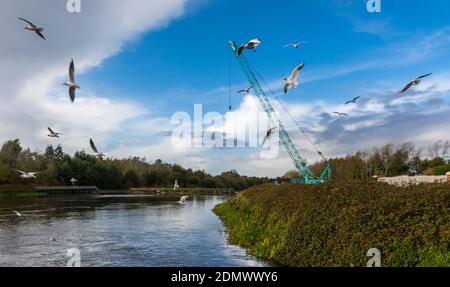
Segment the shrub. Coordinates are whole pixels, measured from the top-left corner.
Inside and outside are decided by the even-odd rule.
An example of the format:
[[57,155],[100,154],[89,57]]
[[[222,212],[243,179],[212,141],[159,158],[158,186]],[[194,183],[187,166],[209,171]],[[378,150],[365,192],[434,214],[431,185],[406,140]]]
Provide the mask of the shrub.
[[448,165],[443,165],[433,168],[432,171],[433,175],[444,175],[448,172],[450,171],[450,164],[446,164]]
[[228,229],[230,242],[245,246],[251,254],[288,266],[365,266],[368,260],[367,251],[372,248],[377,248],[382,252],[382,266],[450,266],[449,256],[450,248],[450,185],[446,184],[421,185],[402,188],[376,183],[346,183],[344,184],[329,184],[317,186],[295,185],[288,184],[279,186],[265,185],[250,189],[238,195],[231,200],[218,206],[214,210],[224,222]]

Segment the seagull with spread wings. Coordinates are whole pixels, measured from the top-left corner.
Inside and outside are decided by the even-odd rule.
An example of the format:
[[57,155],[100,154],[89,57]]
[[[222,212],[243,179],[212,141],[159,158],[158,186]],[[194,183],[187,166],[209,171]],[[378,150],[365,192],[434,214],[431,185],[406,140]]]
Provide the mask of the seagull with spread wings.
[[345,105],[347,105],[351,103],[352,103],[356,104],[357,102],[361,97],[359,96],[357,97],[355,97],[355,98],[351,100],[346,102]]
[[254,38],[256,39],[251,40],[247,43],[240,46],[237,51],[237,56],[240,56],[245,49],[252,50],[254,50],[261,44],[261,40],[258,38]]
[[299,65],[294,69],[289,77],[284,79],[285,81],[284,90],[284,94],[287,94],[290,88],[296,88],[298,85],[298,80],[297,80],[300,73],[304,67],[304,65],[306,64],[302,63]]
[[50,133],[49,135],[48,133],[48,137],[54,138],[58,138],[62,135],[64,134],[56,132],[54,132],[49,126],[48,129]]
[[20,17],[17,18],[27,23],[27,25],[24,29],[34,32],[38,35],[43,39],[46,40],[45,36],[43,34],[44,28],[40,27],[37,26],[30,21]]
[[39,173],[37,172],[26,172],[19,170],[14,170],[20,173],[20,178],[25,179],[32,179],[37,178],[36,175],[37,174]]
[[97,157],[101,158],[105,156],[104,154],[99,152],[93,140],[92,139],[91,137],[90,141],[90,145],[92,149]]
[[242,89],[236,92],[239,93],[245,93],[250,94],[250,92],[253,87],[251,86],[246,89]]
[[76,83],[75,78],[75,68],[74,61],[72,58],[70,63],[69,70],[69,81],[68,81],[62,85],[64,85],[69,87],[69,94],[72,104],[75,100],[76,94],[76,89],[80,89],[80,86]]
[[270,139],[273,134],[278,128],[279,127],[274,127],[270,129],[266,132],[265,138],[264,136],[263,140],[261,144],[261,146],[262,148],[269,139]]
[[334,112],[332,113],[336,114],[341,117],[342,116],[350,116],[346,113],[338,112]]
[[285,48],[290,47],[294,48],[296,49],[305,44],[307,43],[305,42],[297,42],[299,43],[294,43],[288,44],[284,46]]
[[418,77],[414,79],[410,82],[402,89],[400,93],[403,93],[410,89],[412,86],[416,86],[420,84],[423,78],[429,77],[429,76],[433,74],[431,73],[424,75]]

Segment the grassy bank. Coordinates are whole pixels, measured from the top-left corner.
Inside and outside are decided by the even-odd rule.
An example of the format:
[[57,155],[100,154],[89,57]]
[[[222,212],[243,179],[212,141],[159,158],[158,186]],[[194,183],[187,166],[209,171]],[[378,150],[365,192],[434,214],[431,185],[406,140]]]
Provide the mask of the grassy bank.
[[253,188],[239,194],[229,201],[217,206],[214,211],[224,222],[228,229],[230,241],[246,248],[250,254],[289,266],[365,266],[368,260],[367,251],[372,248],[377,248],[382,252],[382,266],[450,266],[450,184],[424,185],[402,188],[376,183],[349,183],[337,185],[332,184],[316,186],[294,185],[265,185]]

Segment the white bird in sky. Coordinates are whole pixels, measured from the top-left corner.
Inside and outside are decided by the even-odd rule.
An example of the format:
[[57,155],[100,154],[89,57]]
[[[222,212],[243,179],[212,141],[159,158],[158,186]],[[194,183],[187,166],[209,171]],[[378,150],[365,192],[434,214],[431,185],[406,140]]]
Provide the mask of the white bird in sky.
[[28,179],[37,178],[36,175],[37,174],[39,173],[37,172],[26,172],[19,170],[14,170],[16,171],[20,173],[21,173],[20,178],[24,179]]
[[356,104],[359,99],[362,97],[359,96],[357,97],[355,97],[355,98],[351,100],[346,102],[345,105],[352,103]]
[[184,196],[180,198],[180,200],[176,203],[181,204],[186,204],[189,197],[188,196]]
[[69,95],[72,102],[72,104],[75,100],[76,94],[76,89],[80,89],[80,86],[76,83],[75,78],[75,68],[74,61],[72,58],[70,64],[69,69],[69,81],[68,81],[62,85],[64,85],[69,87]]
[[55,138],[59,138],[60,135],[64,135],[62,133],[54,132],[49,126],[48,129],[50,133],[49,135],[48,133],[48,137]]
[[250,87],[246,89],[242,89],[236,92],[239,93],[244,93],[244,92],[248,94],[249,94],[252,88],[253,88],[251,85]]
[[338,115],[339,116],[348,116],[348,114],[347,113],[337,112],[333,112],[333,113]]
[[237,51],[237,55],[240,56],[245,49],[251,50],[255,50],[261,43],[261,40],[259,38],[255,38],[247,43],[240,46]]
[[261,144],[261,147],[264,146],[267,141],[268,140],[270,139],[272,135],[278,128],[279,127],[274,127],[272,128],[267,131],[265,136]]
[[296,49],[305,44],[307,43],[305,42],[297,42],[299,43],[294,43],[288,44],[283,47],[287,48],[285,47],[291,47],[296,48]]
[[422,79],[427,77],[433,74],[431,73],[424,75],[418,77],[414,79],[410,82],[402,89],[400,93],[403,93],[410,89],[412,86],[416,86],[420,84]]
[[17,18],[27,23],[27,25],[24,29],[35,32],[38,35],[43,39],[46,40],[45,36],[43,34],[44,28],[40,27],[39,27],[35,25],[31,22],[23,18],[19,17]]
[[101,158],[105,156],[104,154],[99,152],[93,140],[92,139],[91,137],[90,141],[90,145],[96,156]]
[[286,82],[284,86],[284,93],[287,94],[289,90],[289,89],[294,88],[298,86],[298,81],[297,81],[299,74],[302,70],[304,67],[304,63],[302,63],[294,69],[291,74],[288,78],[284,78],[285,82]]

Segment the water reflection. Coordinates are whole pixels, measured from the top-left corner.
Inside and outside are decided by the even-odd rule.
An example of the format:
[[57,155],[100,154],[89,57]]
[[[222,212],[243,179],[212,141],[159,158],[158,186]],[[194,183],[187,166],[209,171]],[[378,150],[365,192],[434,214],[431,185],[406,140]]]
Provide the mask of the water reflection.
[[[105,196],[54,197],[42,198],[1,198],[0,203],[0,266],[65,266],[69,259],[66,253],[68,248],[78,248],[81,252],[81,266],[265,266],[266,263],[246,255],[242,248],[228,245],[222,222],[210,211],[214,206],[227,198],[219,196],[202,196],[194,197],[185,205],[177,205],[177,199],[160,201],[150,196],[134,196],[113,195]],[[24,215],[20,218],[11,210],[17,210]]]

